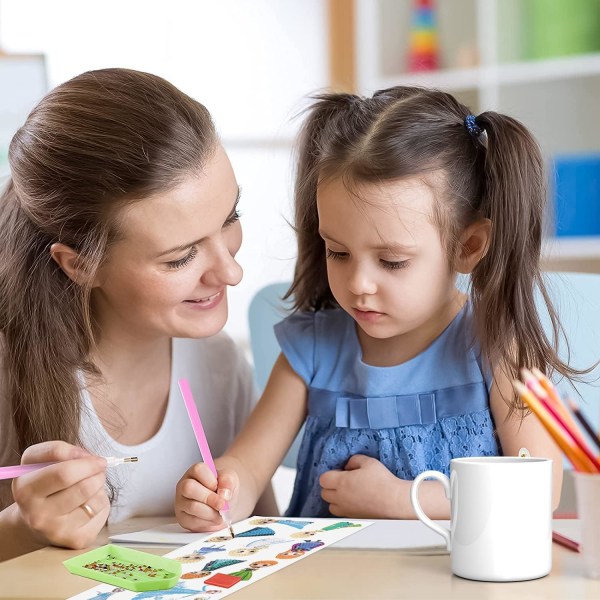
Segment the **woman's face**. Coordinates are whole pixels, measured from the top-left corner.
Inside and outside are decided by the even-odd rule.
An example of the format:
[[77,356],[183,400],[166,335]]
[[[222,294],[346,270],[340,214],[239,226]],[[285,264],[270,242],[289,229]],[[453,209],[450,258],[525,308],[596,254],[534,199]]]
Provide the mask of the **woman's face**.
[[182,183],[172,190],[132,204],[125,208],[119,220],[121,239],[112,245],[106,261],[99,271],[92,294],[92,305],[101,335],[109,334],[128,335],[134,338],[148,338],[160,336],[199,338],[213,335],[222,329],[227,319],[227,286],[237,285],[242,277],[242,269],[234,258],[241,245],[242,234],[237,207],[239,189],[230,162],[221,145],[202,170],[189,174]]

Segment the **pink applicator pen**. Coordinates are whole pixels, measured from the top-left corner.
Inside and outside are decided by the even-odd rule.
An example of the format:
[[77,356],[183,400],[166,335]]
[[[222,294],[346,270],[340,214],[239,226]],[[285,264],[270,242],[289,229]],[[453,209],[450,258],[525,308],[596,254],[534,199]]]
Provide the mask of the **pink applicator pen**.
[[[213,460],[200,417],[198,413],[188,381],[182,378],[178,382],[179,386],[201,454],[203,461],[209,468],[216,478],[218,478],[217,471]],[[229,504],[226,502],[223,509],[220,513],[228,527],[232,538],[236,537],[235,536],[232,525],[229,509]]]
[[[12,466],[0,467],[0,480],[11,479],[27,474],[54,464],[58,464],[59,461],[53,461],[53,462],[25,464]],[[116,466],[120,464],[138,462],[138,457],[130,456],[132,457],[104,457],[107,462],[107,466]]]

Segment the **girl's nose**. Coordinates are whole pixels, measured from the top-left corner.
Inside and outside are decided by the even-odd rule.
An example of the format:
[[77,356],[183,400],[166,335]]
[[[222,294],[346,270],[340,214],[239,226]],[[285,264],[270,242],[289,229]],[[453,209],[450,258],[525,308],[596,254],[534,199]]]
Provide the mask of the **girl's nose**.
[[364,263],[360,264],[357,260],[350,268],[348,275],[348,288],[351,293],[357,296],[368,294],[374,294],[377,289],[376,283],[368,265]]

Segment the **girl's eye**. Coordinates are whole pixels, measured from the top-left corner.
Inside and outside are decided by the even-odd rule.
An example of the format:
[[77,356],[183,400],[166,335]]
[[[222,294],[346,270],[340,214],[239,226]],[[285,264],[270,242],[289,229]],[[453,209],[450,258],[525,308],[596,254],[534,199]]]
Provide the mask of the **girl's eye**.
[[328,248],[326,248],[326,258],[329,259],[337,260],[341,260],[345,259],[348,255],[348,253],[342,252],[336,252]]
[[180,259],[173,261],[167,262],[166,265],[171,269],[178,269],[183,267],[193,260],[197,254],[197,250],[196,247],[193,247],[188,254],[184,257]]
[[388,261],[380,258],[380,264],[386,269],[391,270],[395,270],[405,268],[409,265],[409,260],[399,261]]
[[237,209],[228,217],[223,226],[224,228],[229,226],[240,220],[241,214]]

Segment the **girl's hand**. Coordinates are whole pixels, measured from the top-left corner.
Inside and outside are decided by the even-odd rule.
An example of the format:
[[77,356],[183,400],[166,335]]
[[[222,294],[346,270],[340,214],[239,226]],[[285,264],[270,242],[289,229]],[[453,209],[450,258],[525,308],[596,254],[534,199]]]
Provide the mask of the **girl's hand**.
[[106,459],[91,454],[80,448],[58,440],[34,445],[26,449],[22,456],[21,464],[41,463],[57,461],[57,463],[14,479],[12,483],[12,494],[19,513],[18,517],[30,531],[35,542],[45,545],[49,544],[76,549],[81,549],[91,545],[106,522],[111,507],[105,490],[106,474]]
[[219,479],[217,480],[206,464],[202,463],[197,463],[190,468],[179,481],[176,487],[175,510],[176,517],[181,526],[192,531],[198,532],[215,531],[224,528],[226,524],[219,513],[224,507],[225,503],[234,500],[237,495],[239,484],[239,478],[236,472],[230,469],[219,470]]
[[348,460],[343,471],[333,470],[325,473],[319,478],[322,489],[321,495],[324,501],[329,503],[329,510],[334,516],[356,518],[396,518],[401,511],[397,500],[405,487],[404,493],[408,495],[411,482],[399,479],[395,476],[378,460],[364,455],[354,455]]

